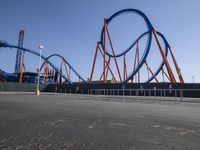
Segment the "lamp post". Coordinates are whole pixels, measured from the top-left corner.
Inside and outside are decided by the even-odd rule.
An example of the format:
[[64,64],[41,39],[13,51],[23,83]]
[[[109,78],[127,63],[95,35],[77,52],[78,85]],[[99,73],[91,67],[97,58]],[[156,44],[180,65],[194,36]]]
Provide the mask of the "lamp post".
[[192,76],[193,82],[194,85],[194,76]]
[[39,86],[40,78],[40,72],[41,58],[43,46],[41,44],[39,47],[40,58],[39,56],[38,70],[38,74],[37,87],[35,94],[35,95],[39,96],[40,94]]

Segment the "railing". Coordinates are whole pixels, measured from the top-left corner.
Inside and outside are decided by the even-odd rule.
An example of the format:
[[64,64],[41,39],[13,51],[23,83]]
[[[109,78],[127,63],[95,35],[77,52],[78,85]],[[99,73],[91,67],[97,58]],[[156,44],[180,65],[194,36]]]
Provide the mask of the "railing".
[[[86,89],[88,90],[82,89],[68,89],[62,88],[54,92],[65,93],[78,94],[101,95],[108,97],[113,98],[125,98],[130,99],[128,98],[145,99],[156,100],[173,101],[177,101],[181,102],[186,101],[188,100],[184,98],[187,94],[189,91],[191,95],[191,92],[200,93],[200,89]],[[192,100],[196,102],[200,102],[200,100],[196,99],[192,99]],[[191,102],[191,98],[190,101]]]

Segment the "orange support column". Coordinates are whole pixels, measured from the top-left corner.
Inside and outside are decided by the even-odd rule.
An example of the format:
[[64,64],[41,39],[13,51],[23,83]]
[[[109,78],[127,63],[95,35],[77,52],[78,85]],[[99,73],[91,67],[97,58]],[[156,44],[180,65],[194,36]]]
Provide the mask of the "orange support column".
[[123,74],[123,78],[125,81],[127,73],[125,72],[127,72],[126,67],[126,55],[124,53],[124,61]]
[[[137,61],[139,67],[139,45],[137,41],[137,49],[136,47],[137,55]],[[140,71],[138,69],[138,83],[140,83]]]
[[106,68],[106,18],[104,18],[104,37],[103,42],[104,40],[104,46],[103,44],[104,48],[103,46],[103,51],[104,65],[103,71],[104,73],[104,82],[106,82],[106,70],[105,72]]
[[[109,65],[108,64],[108,68],[112,76],[113,77],[115,82],[117,82],[117,81]],[[99,47],[100,52],[103,57],[103,49],[102,51],[101,47]],[[100,80],[102,79],[104,73],[102,73]],[[107,64],[107,60],[106,63]],[[105,66],[107,67],[107,65]],[[109,62],[109,64],[110,64],[110,63]]]
[[146,61],[145,63],[148,69],[156,81],[158,84],[159,82],[155,75],[147,63]]
[[176,80],[170,66],[168,61],[164,53],[158,38],[157,35],[156,31],[155,30],[154,28],[153,31],[152,31],[156,40],[158,46],[162,57],[165,65],[167,69],[170,79],[172,83],[176,83]]
[[23,71],[25,71],[24,57],[24,51],[22,51],[22,56],[21,63],[22,65],[20,69],[20,79],[19,81],[21,84],[23,76]]
[[164,70],[165,69],[162,69],[162,73],[166,76],[169,81],[171,82],[171,81],[169,77]]
[[96,62],[97,55],[99,47],[99,42],[97,42],[96,50],[95,55],[93,62],[92,69],[90,77],[90,81],[89,82],[91,83],[93,77],[94,69]]
[[[134,65],[133,72],[135,72],[136,68],[137,54],[138,56],[137,51],[137,46],[136,49],[134,61]],[[133,84],[134,79],[134,75],[132,81]]]
[[[119,68],[117,61],[116,56],[112,43],[109,31],[108,30],[106,22],[105,23],[106,31],[108,35],[108,37],[110,44],[111,48],[114,58],[114,59],[117,69],[120,80],[121,83],[122,81],[122,80]],[[104,45],[105,45],[105,44],[104,43]]]
[[180,82],[180,83],[184,83],[184,80],[180,71],[180,68],[179,68],[175,58],[171,49],[171,46],[169,46],[170,53],[172,57],[172,59],[174,63],[176,69]]
[[109,67],[110,63],[110,56],[106,65],[106,79],[107,81]]

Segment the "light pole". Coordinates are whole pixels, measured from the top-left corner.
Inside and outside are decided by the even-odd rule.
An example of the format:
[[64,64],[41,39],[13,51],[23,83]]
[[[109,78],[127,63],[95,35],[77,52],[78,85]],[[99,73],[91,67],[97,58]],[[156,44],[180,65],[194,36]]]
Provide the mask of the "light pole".
[[193,82],[194,85],[194,76],[192,76]]
[[37,87],[35,94],[35,95],[39,96],[40,94],[39,86],[40,78],[40,72],[41,58],[43,46],[41,44],[39,47],[40,58],[39,56],[38,70],[38,74]]

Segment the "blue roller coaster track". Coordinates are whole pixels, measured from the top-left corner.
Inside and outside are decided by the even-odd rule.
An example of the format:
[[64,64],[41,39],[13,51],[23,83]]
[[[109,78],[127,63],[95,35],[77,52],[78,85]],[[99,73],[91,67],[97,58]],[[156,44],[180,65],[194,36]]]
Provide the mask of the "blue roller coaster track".
[[[13,45],[11,45],[6,42],[0,41],[0,47],[9,48],[13,48],[17,49],[19,48],[23,50],[24,51],[26,51],[33,54],[37,56],[40,56],[39,52],[29,49],[25,48],[21,47],[23,48]],[[41,54],[41,58],[45,61],[55,70],[57,70],[60,75],[64,78],[66,82],[73,83],[73,82],[66,77],[66,75],[61,72],[52,62],[47,59],[49,58],[47,58],[42,55]],[[72,66],[65,58],[58,54],[54,54],[51,56],[57,56],[63,59],[75,74],[84,82],[86,82],[86,80],[84,80],[84,79]]]
[[[147,41],[145,49],[139,63],[134,71],[131,72],[126,79],[121,82],[126,83],[130,81],[138,72],[145,63],[147,60],[148,55],[150,51],[152,40],[152,32],[154,29],[154,28],[146,15],[142,12],[136,9],[123,9],[113,14],[112,16],[107,19],[106,20],[107,25],[109,25],[113,19],[114,19],[123,14],[130,13],[132,13],[138,15],[143,18],[145,22],[147,27],[147,31],[145,32],[136,39],[129,47],[125,49],[120,53],[115,55],[116,59],[118,57],[124,56],[126,54],[137,44],[137,42],[145,36],[147,36]],[[70,83],[74,83],[66,77],[66,75],[61,72],[49,59],[54,56],[61,58],[69,67],[77,77],[83,81],[85,84],[86,82],[86,81],[72,66],[64,57],[58,54],[53,54],[45,58],[42,54],[41,58],[46,62],[64,78],[66,82]],[[19,48],[23,50],[33,54],[37,56],[40,56],[40,54],[36,51],[29,49],[13,45],[11,45],[6,42],[0,41],[0,47],[5,47],[19,49]],[[164,35],[159,32],[156,31],[157,35],[163,40],[165,48],[165,55],[167,58],[169,46],[168,42],[164,36]],[[162,61],[157,69],[154,73],[155,76],[157,76],[161,71],[164,65],[164,61]],[[103,27],[101,32],[100,41],[101,46],[104,47],[104,28],[106,27]],[[106,55],[110,58],[112,58],[115,56],[114,55],[106,51]],[[151,82],[154,78],[152,75],[150,78],[145,81],[147,83]],[[40,69],[41,70],[44,64],[44,62]]]
[[[146,32],[141,35],[126,49],[121,52],[122,53],[116,54],[116,57],[120,57],[124,55],[130,51],[136,44],[140,39],[147,35],[147,42],[146,47],[140,62],[136,69],[129,74],[127,79],[122,82],[126,83],[132,79],[138,72],[144,64],[145,63],[147,58],[150,51],[152,39],[152,32],[154,29],[154,28],[146,15],[142,12],[136,9],[124,9],[115,13],[110,17],[107,19],[106,20],[107,25],[114,19],[123,14],[130,13],[136,14],[142,17],[144,20],[146,24],[147,28],[147,32]],[[168,52],[169,45],[166,39],[163,34],[159,33],[161,32],[156,32],[161,38],[164,42],[165,48],[165,56],[167,56]],[[157,76],[160,72],[162,69],[164,65],[164,61],[162,61],[158,68],[154,73],[155,76]],[[100,44],[101,42],[102,47],[104,47],[104,42],[103,38],[105,33],[104,34],[104,30],[105,26],[104,28],[103,26],[100,39]],[[151,82],[154,78],[152,75],[146,82],[147,83]],[[115,57],[107,51],[106,50],[106,55],[109,57]]]

